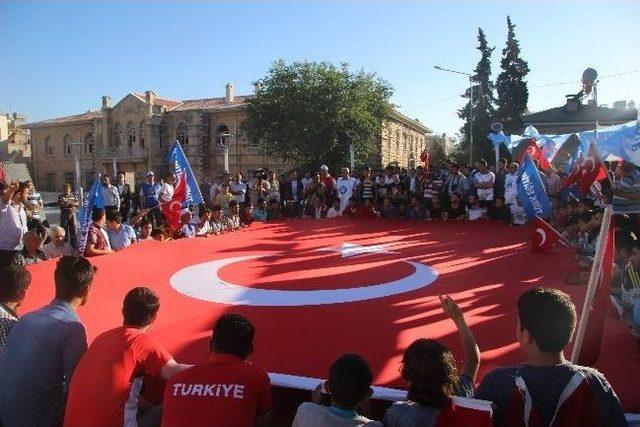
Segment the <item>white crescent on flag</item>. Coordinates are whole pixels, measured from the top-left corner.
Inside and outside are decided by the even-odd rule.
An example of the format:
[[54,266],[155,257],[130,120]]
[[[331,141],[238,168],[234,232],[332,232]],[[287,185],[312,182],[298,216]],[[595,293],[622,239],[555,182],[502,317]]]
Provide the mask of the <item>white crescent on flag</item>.
[[[190,266],[182,269],[171,276],[170,281],[171,286],[179,292],[192,298],[221,304],[255,306],[302,306],[332,304],[362,301],[386,297],[412,291],[429,286],[437,279],[438,274],[436,270],[426,265],[416,262],[401,260],[415,268],[411,274],[389,282],[374,285],[364,286],[357,284],[350,284],[338,289],[296,290],[275,290],[237,285],[219,277],[219,272],[222,268],[235,263],[250,260],[270,255],[247,255],[220,259]],[[353,250],[352,246],[346,248]]]
[[540,242],[538,246],[542,246],[545,244],[547,236],[546,237],[546,232],[545,230],[541,228],[537,228],[536,231],[540,236],[541,241]]

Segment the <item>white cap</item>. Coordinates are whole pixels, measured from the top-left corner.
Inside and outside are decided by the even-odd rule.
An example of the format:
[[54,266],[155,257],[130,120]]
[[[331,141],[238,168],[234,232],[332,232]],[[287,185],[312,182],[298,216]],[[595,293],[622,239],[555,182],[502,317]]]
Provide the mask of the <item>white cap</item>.
[[323,164],[323,165],[320,166],[320,169],[326,171],[330,170],[329,169],[328,166]]
[[146,175],[147,176],[154,176],[154,172],[152,171],[148,171]]

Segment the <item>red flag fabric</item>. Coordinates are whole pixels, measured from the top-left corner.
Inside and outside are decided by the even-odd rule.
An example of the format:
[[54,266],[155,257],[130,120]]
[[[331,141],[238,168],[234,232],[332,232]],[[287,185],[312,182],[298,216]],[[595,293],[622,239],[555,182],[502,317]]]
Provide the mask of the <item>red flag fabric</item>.
[[542,149],[537,145],[536,139],[531,138],[524,141],[524,144],[515,149],[520,152],[519,156],[515,158],[517,158],[519,163],[522,163],[524,158],[525,154],[529,154],[532,160],[538,160],[541,170],[547,170],[550,166],[550,165],[543,153]]
[[0,162],[0,181],[6,183],[6,173],[5,169],[4,164]]
[[425,167],[425,169],[428,169],[429,168],[430,158],[429,148],[428,147],[424,147],[426,148],[422,151],[420,158],[423,163],[424,163]]
[[481,427],[489,427],[493,426],[491,402],[467,398],[454,397],[452,404],[442,409],[435,424],[438,427],[476,426]]
[[539,217],[536,217],[534,221],[535,228],[532,237],[532,251],[536,252],[551,252],[555,244],[561,239],[561,235],[550,225]]
[[602,341],[606,311],[610,303],[611,282],[615,252],[615,233],[614,224],[612,219],[606,239],[603,255],[603,259],[601,271],[593,301],[590,308],[586,307],[582,308],[591,310],[585,330],[585,333],[577,364],[587,366],[594,366],[598,359]]
[[593,144],[592,144],[586,157],[581,156],[574,169],[570,175],[563,181],[563,186],[568,187],[574,184],[578,183],[578,188],[581,194],[588,194],[593,183],[607,178],[607,173]]
[[186,199],[186,171],[177,176],[177,181],[172,199],[168,202],[163,203],[161,208],[166,223],[172,230],[176,230],[179,227],[183,203]]

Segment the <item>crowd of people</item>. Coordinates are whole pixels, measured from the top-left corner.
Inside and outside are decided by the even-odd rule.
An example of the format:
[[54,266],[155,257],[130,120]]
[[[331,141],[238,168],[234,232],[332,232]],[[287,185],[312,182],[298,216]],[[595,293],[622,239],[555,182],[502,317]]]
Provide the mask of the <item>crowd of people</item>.
[[[86,257],[65,255],[58,259],[54,274],[55,298],[51,303],[18,319],[17,311],[29,290],[31,277],[25,266],[11,265],[0,270],[0,421],[4,427],[55,426],[81,427],[120,426],[268,426],[273,402],[269,376],[263,369],[250,361],[256,330],[249,319],[237,313],[226,313],[216,320],[210,337],[210,359],[194,365],[180,364],[166,348],[148,333],[157,317],[161,304],[156,292],[146,287],[134,287],[125,296],[122,307],[123,325],[101,333],[89,346],[84,326],[77,312],[80,306],[90,303],[91,287],[96,271]],[[556,289],[534,288],[523,293],[517,302],[518,320],[515,336],[528,361],[522,365],[495,369],[486,375],[476,389],[475,384],[480,362],[480,350],[462,312],[450,296],[440,296],[442,311],[456,324],[464,353],[463,368],[458,370],[453,352],[436,340],[420,337],[404,351],[400,372],[408,387],[406,400],[391,404],[382,421],[376,421],[359,412],[372,394],[373,374],[365,358],[356,354],[344,354],[331,365],[327,381],[318,384],[311,401],[299,405],[293,421],[294,427],[339,426],[417,426],[460,425],[462,415],[453,404],[454,396],[473,397],[494,402],[493,419],[480,413],[465,425],[525,426],[529,425],[596,426],[626,426],[625,417],[618,398],[604,376],[596,370],[570,363],[564,357],[564,350],[571,340],[576,326],[576,308],[568,295]],[[166,381],[163,394],[156,396],[148,392],[148,383]]]
[[[135,425],[192,426],[213,424],[235,426],[267,423],[272,404],[267,373],[248,361],[255,332],[250,320],[234,313],[221,317],[213,328],[210,361],[192,367],[182,364],[146,333],[155,320],[161,302],[151,288],[132,288],[123,301],[123,326],[102,334],[88,346],[85,330],[75,310],[87,301],[95,271],[86,257],[107,255],[141,241],[191,238],[233,232],[254,222],[302,218],[331,219],[340,216],[405,219],[411,221],[475,221],[485,218],[513,225],[525,224],[527,217],[518,199],[517,180],[519,165],[502,159],[494,171],[481,159],[473,167],[448,160],[438,168],[401,169],[393,166],[374,172],[366,166],[356,178],[345,166],[336,179],[326,166],[300,176],[295,170],[279,179],[273,171],[258,170],[246,181],[241,173],[221,176],[202,184],[203,204],[183,207],[177,227],[163,217],[161,206],[173,199],[175,177],[172,172],[157,180],[152,171],[132,189],[120,172],[113,185],[108,176],[102,177],[104,208],[93,210],[84,251],[79,255],[78,199],[68,184],[58,199],[61,216],[60,226],[50,228],[38,213],[43,203],[30,182],[2,184],[0,211],[0,416],[3,426],[56,425],[77,426]],[[443,311],[457,324],[465,351],[465,366],[458,372],[452,352],[435,340],[418,339],[405,351],[401,372],[408,385],[407,401],[391,405],[382,423],[389,426],[435,425],[457,417],[451,406],[452,396],[474,396],[495,403],[494,423],[500,425],[626,425],[619,400],[601,373],[566,362],[562,353],[575,330],[575,308],[567,295],[552,289],[534,289],[523,294],[518,303],[518,341],[528,360],[526,365],[496,370],[486,376],[478,388],[474,388],[480,354],[474,339],[453,299],[442,297]],[[604,205],[616,194],[640,192],[640,171],[632,164],[607,163],[609,178],[593,185],[588,195],[577,196],[563,188],[563,175],[552,169],[540,173],[554,210],[550,222],[575,251],[582,272],[566,282],[583,285],[592,263]],[[356,411],[371,395],[372,373],[365,359],[358,355],[344,355],[332,365],[327,382],[318,386],[313,401],[299,406],[294,426],[322,426],[380,425]],[[640,318],[640,229],[637,215],[617,215],[614,290],[631,324]],[[56,297],[52,303],[19,319],[17,311],[28,290],[31,275],[23,266],[60,256],[55,272]],[[144,399],[144,378],[168,381],[162,401]],[[575,385],[576,403],[558,403],[568,383]]]

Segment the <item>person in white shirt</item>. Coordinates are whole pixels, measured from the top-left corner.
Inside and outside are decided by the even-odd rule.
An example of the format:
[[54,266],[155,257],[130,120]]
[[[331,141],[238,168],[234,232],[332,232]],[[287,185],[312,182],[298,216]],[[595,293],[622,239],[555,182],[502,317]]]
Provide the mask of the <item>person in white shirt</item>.
[[305,191],[307,187],[313,180],[311,177],[311,175],[308,171],[301,180],[300,179],[303,188],[301,189],[304,191]]
[[516,203],[517,192],[518,164],[514,162],[510,164],[508,171],[505,177],[505,184],[504,201],[506,205],[511,205]]
[[43,247],[43,251],[47,257],[47,259],[56,258],[63,256],[71,255],[75,255],[75,250],[69,243],[65,241],[66,231],[61,227],[53,227],[50,232],[51,236],[51,241]]
[[163,184],[161,184],[158,196],[160,203],[165,203],[171,201],[174,193],[174,184],[176,179],[174,173],[171,172],[167,174]]
[[339,200],[335,200],[332,207],[327,211],[327,218],[333,218],[337,217],[342,216],[343,209],[341,209],[340,202]]
[[[366,402],[372,394],[371,384],[373,377],[369,364],[360,356],[355,354],[345,354],[332,364],[329,374],[329,380],[319,385],[313,393],[313,403],[309,402],[302,403],[298,408],[293,422],[292,427],[353,427],[357,426],[382,427],[382,422],[371,420],[357,413],[357,408]],[[322,394],[330,392],[331,406],[324,406],[319,404],[322,399]]]
[[29,187],[27,183],[22,183],[14,181],[8,186],[2,182],[2,196],[0,202],[0,268],[9,264],[13,258],[14,252],[22,248],[23,235],[28,231],[26,214],[24,206],[28,199],[29,191]]
[[103,187],[102,187],[104,202],[104,206],[105,210],[113,210],[120,211],[120,196],[116,186],[112,185],[110,182],[110,178],[107,174],[102,177]]
[[[246,200],[247,184],[243,182],[243,174],[239,171],[236,176],[235,180],[231,181],[230,186],[230,192],[234,197],[238,204],[244,204]],[[212,205],[214,200],[212,199]],[[221,190],[219,188],[218,192]]]
[[490,207],[493,201],[494,193],[495,174],[488,169],[487,163],[484,159],[478,162],[479,166],[479,170],[474,176],[475,186],[477,190],[478,199],[482,208]]
[[353,197],[356,186],[356,180],[348,175],[350,172],[348,167],[343,167],[341,170],[341,176],[335,182],[335,189],[337,193],[340,203],[340,210],[342,211],[349,205],[349,200]]

